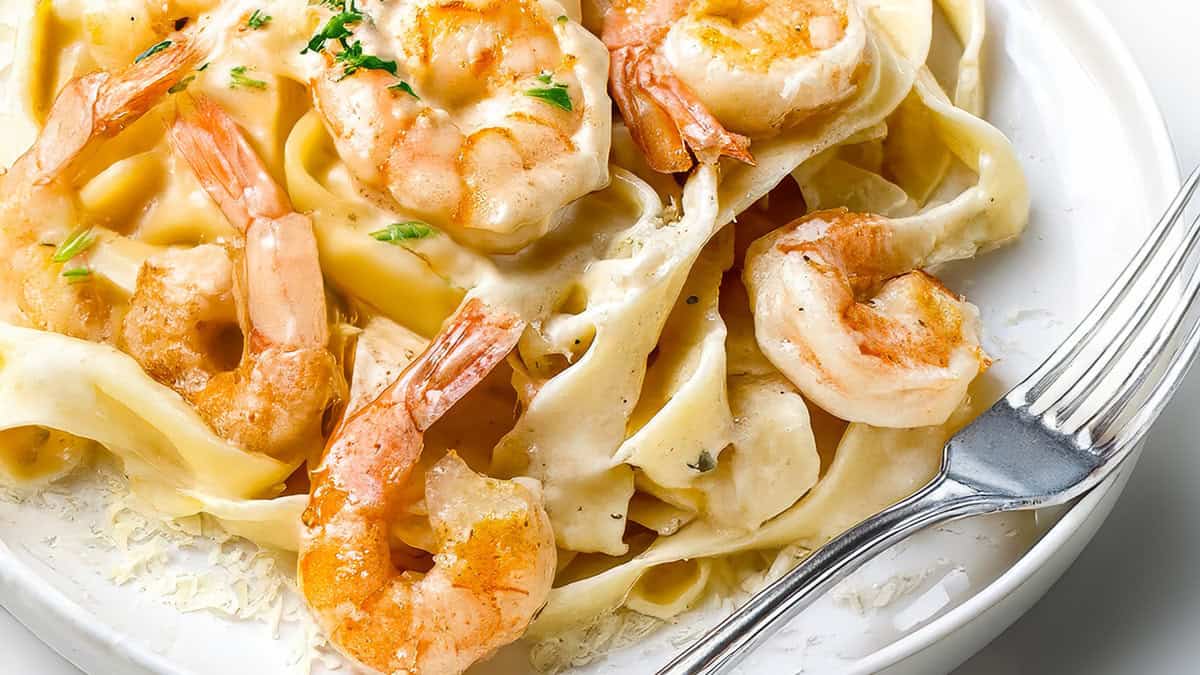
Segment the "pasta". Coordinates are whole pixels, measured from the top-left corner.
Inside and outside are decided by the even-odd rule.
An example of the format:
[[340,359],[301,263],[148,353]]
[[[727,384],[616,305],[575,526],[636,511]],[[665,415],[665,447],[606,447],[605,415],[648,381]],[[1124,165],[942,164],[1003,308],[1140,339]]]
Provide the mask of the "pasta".
[[[581,637],[600,621],[670,620],[767,564],[788,566],[862,518],[912,493],[937,470],[942,444],[971,415],[970,397],[925,428],[887,428],[837,419],[816,404],[840,376],[820,344],[766,312],[761,279],[747,272],[756,253],[786,230],[798,233],[775,253],[836,291],[856,358],[897,379],[908,356],[883,357],[932,331],[897,295],[945,263],[974,257],[1021,235],[1030,203],[1019,161],[1005,135],[984,120],[984,0],[880,0],[850,0],[774,5],[743,26],[715,19],[710,2],[429,0],[378,1],[30,0],[13,20],[20,30],[2,118],[9,143],[0,247],[18,263],[0,278],[0,480],[33,489],[77,469],[92,451],[117,456],[133,490],[170,518],[209,513],[229,531],[262,546],[300,552],[300,588],[333,641],[351,658],[381,671],[456,672],[514,638],[535,640],[538,660],[560,665],[596,648]],[[285,273],[308,260],[296,221],[310,229],[325,289],[320,338],[337,369],[319,435],[273,455],[244,449],[223,437],[179,384],[157,379],[117,330],[154,265],[183,250],[229,259],[223,294],[196,300],[195,339],[206,357],[230,370],[277,321],[262,305],[255,261],[295,245],[269,272],[283,278],[279,304],[295,301]],[[389,551],[426,575],[398,574],[390,556],[370,569],[389,594],[413,593],[409,611],[436,611],[438,576],[475,573],[447,566],[446,546],[466,552],[500,511],[528,514],[508,558],[529,599],[496,613],[488,639],[447,630],[446,644],[427,644],[416,629],[364,622],[377,596],[346,600],[323,556],[349,545],[323,517],[374,533],[361,551]],[[94,90],[91,114],[136,85],[146,88],[60,159],[40,143],[53,134],[85,136],[55,103],[61,92]],[[935,10],[944,14],[961,44],[955,81],[940,83],[928,66]],[[784,49],[771,32],[787,28],[804,47],[757,80],[749,57],[703,45]],[[180,126],[228,118],[212,158],[179,143]],[[350,466],[389,466],[388,479],[345,500]],[[864,254],[865,224],[843,237],[838,212],[891,228]],[[771,96],[771,87],[788,89],[758,119],[741,119],[742,97]],[[735,107],[702,81],[704,71],[717,82],[743,74]],[[674,11],[687,30],[717,31],[695,45],[655,13]],[[367,493],[382,500],[372,522],[348,505]],[[248,230],[268,221],[278,228],[260,252]],[[373,631],[403,642],[385,654],[363,635]],[[975,343],[980,366],[952,388],[956,400],[988,362]],[[969,320],[975,308],[931,280]],[[825,373],[811,380],[793,375],[800,363]],[[492,502],[462,504],[458,490]]]

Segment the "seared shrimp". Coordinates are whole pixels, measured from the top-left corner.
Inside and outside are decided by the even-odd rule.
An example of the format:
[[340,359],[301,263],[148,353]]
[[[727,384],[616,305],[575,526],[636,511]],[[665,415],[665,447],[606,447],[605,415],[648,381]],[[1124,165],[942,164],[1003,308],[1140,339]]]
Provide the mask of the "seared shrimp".
[[883,217],[839,210],[816,212],[780,228],[756,241],[748,250],[743,275],[752,301],[757,342],[764,353],[809,399],[841,419],[884,427],[906,428],[942,424],[962,401],[972,380],[991,364],[980,346],[979,311],[922,270],[909,252],[924,248],[920,232],[910,232]]
[[[346,37],[311,46],[321,48],[321,73],[311,82],[314,99],[341,156],[360,182],[389,194],[404,212],[442,229],[467,244],[491,251],[514,251],[548,231],[553,214],[568,203],[606,184],[611,115],[605,88],[603,45],[579,26],[566,20],[565,10],[554,0],[359,0],[357,9],[327,18],[326,28],[341,20]],[[364,52],[376,60],[354,67]]]
[[751,138],[769,137],[847,98],[854,90],[854,78],[866,50],[866,27],[852,0],[592,0],[598,3],[603,23],[601,37],[611,53],[611,92],[627,125],[655,171],[682,172],[692,167],[693,157],[709,164],[722,155],[753,163],[749,149]]
[[[78,178],[79,167],[99,141],[113,137],[163,100],[170,88],[190,73],[206,54],[199,33],[176,33],[168,37],[169,46],[117,72],[97,72],[70,81],[58,96],[50,109],[46,123],[33,145],[0,178],[0,221],[3,225],[0,248],[8,262],[4,287],[15,298],[18,315],[7,317],[36,327],[85,339],[102,340],[110,338],[111,309],[99,286],[88,282],[86,246],[79,246],[73,254],[62,247],[74,232],[83,237],[87,224],[77,208],[73,181]],[[69,269],[77,273],[63,278],[63,272]]]
[[[220,435],[245,450],[290,458],[320,442],[322,413],[332,399],[337,365],[327,348],[328,332],[323,282],[312,225],[307,217],[294,212],[288,199],[226,113],[209,100],[200,98],[182,111],[171,129],[172,144],[188,163],[231,224],[244,234],[244,243],[232,248],[233,262],[223,247],[208,245],[154,256],[143,265],[122,329],[123,346],[154,377],[185,396]],[[222,327],[240,322],[243,339],[241,359],[231,371],[221,363]]]
[[556,563],[554,535],[536,484],[498,480],[474,474],[453,452],[436,464],[426,479],[425,497],[437,542],[434,568],[424,575],[398,566],[389,547],[391,523],[405,506],[405,485],[422,452],[424,432],[513,349],[526,324],[518,318],[471,298],[423,354],[372,403],[347,418],[331,438],[323,461],[313,473],[299,563],[300,587],[321,625],[337,648],[364,665],[385,673],[456,674],[521,635],[550,592]]

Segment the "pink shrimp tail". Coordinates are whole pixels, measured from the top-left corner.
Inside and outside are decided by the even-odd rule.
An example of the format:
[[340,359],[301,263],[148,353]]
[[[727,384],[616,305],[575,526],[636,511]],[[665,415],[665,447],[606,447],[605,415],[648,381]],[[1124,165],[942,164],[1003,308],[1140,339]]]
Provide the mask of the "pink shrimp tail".
[[728,156],[751,165],[755,163],[749,150],[750,140],[745,136],[728,131],[689,88],[677,77],[658,49],[672,22],[685,13],[689,0],[666,0],[635,11],[610,5],[605,8],[602,39],[610,51],[610,91],[633,138],[646,154],[648,163],[654,170],[665,173],[686,171],[694,164],[693,157],[704,163],[714,163],[722,156]]
[[244,231],[255,218],[279,219],[293,211],[288,195],[279,184],[272,179],[266,166],[246,140],[235,121],[217,104],[207,97],[184,95],[179,100],[180,113],[169,131],[172,144],[187,161],[200,181],[230,222]]
[[49,181],[62,174],[97,140],[115,136],[141,117],[166,97],[170,89],[194,71],[206,54],[206,41],[197,34],[174,33],[166,41],[170,45],[115,73],[97,72],[83,76],[69,83],[59,94],[51,108],[44,128],[34,145],[17,163],[31,163],[25,169],[39,182]]

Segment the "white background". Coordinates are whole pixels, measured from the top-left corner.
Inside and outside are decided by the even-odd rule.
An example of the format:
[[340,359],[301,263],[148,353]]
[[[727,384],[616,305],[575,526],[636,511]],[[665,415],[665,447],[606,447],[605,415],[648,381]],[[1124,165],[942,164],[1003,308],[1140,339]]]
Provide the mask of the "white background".
[[[1200,369],[1191,376],[1148,441],[1148,447],[1115,511],[1077,562],[1041,602],[1007,632],[960,669],[956,675],[1004,675],[1019,673],[1068,675],[1169,674],[1200,671],[1200,529],[1200,392]],[[1111,19],[1146,74],[1164,112],[1185,171],[1200,164],[1200,4],[1190,0],[1094,0]],[[79,671],[49,649],[0,608],[0,672],[42,675],[79,675]]]

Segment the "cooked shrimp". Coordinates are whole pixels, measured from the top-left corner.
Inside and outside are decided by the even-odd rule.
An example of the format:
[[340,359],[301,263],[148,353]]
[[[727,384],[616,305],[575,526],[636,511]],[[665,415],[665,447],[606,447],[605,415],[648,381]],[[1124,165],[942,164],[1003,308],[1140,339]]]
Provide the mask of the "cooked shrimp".
[[751,164],[750,139],[768,137],[846,99],[855,90],[854,79],[866,49],[866,27],[852,0],[596,0],[603,21],[602,39],[611,52],[611,91],[624,120],[655,171],[683,172],[692,166],[693,157],[708,164],[725,155]]
[[[322,47],[322,72],[311,82],[315,103],[343,159],[362,183],[390,194],[395,203],[410,216],[425,220],[467,244],[491,251],[514,251],[544,234],[552,224],[552,215],[566,204],[606,184],[611,114],[604,84],[604,47],[577,24],[565,21],[565,10],[554,0],[360,0],[348,29],[353,35]],[[396,61],[354,69],[346,64],[362,53]]]
[[978,310],[918,268],[922,262],[911,252],[926,249],[925,235],[882,217],[839,210],[811,213],[757,240],[748,250],[743,275],[751,296],[757,341],[764,353],[808,398],[839,418],[884,427],[906,428],[942,424],[961,402],[971,381],[991,364],[980,346],[980,323]]
[[0,178],[0,220],[3,224],[0,247],[9,263],[4,281],[20,315],[10,318],[43,329],[95,341],[110,338],[111,308],[100,287],[92,283],[70,283],[61,274],[66,267],[81,271],[77,279],[86,279],[86,250],[64,263],[54,261],[56,246],[65,242],[72,233],[88,225],[78,210],[72,182],[78,178],[79,167],[99,141],[113,137],[163,100],[170,88],[190,73],[204,57],[206,46],[198,33],[176,33],[168,37],[169,46],[117,72],[96,72],[71,81],[57,97],[48,114],[45,126],[31,147]]
[[[123,346],[152,376],[179,391],[223,438],[246,450],[290,458],[320,442],[322,413],[333,397],[337,365],[327,347],[328,333],[323,282],[312,224],[308,218],[296,212],[229,116],[214,103],[199,97],[192,106],[185,106],[171,129],[171,140],[232,225],[244,234],[244,243],[232,249],[236,265],[223,247],[208,245],[154,256],[143,265],[122,329]],[[234,319],[240,324],[244,342],[240,362],[230,371],[222,364],[221,335]],[[228,315],[236,305],[237,316]]]
[[323,461],[313,473],[299,563],[300,588],[334,645],[362,664],[385,673],[443,674],[460,672],[520,636],[548,597],[556,565],[555,538],[536,484],[498,480],[474,474],[453,452],[434,466],[426,478],[425,497],[437,542],[434,568],[424,575],[398,566],[389,547],[391,523],[405,506],[405,485],[422,452],[424,432],[511,351],[526,325],[521,319],[471,298],[419,358],[372,403],[347,418],[331,438]]

